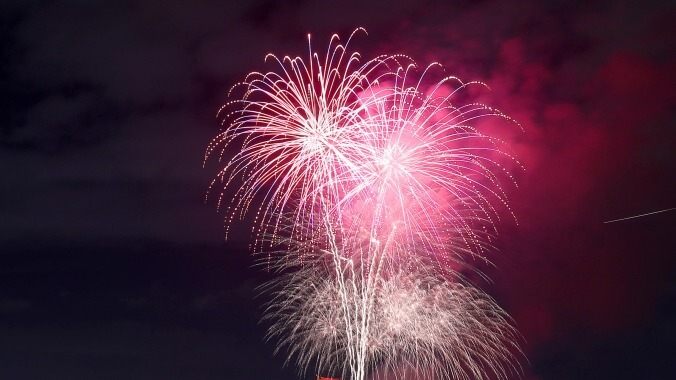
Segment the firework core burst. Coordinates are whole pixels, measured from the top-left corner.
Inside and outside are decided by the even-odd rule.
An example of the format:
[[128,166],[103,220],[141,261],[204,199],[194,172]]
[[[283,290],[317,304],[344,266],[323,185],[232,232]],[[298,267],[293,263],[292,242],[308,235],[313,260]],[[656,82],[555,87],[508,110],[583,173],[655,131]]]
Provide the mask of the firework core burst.
[[265,251],[265,265],[280,273],[278,279],[265,287],[273,296],[265,318],[271,321],[270,333],[298,364],[302,374],[313,369],[355,380],[374,378],[390,370],[396,378],[505,378],[518,372],[511,353],[518,352],[515,333],[506,314],[485,294],[466,282],[460,272],[478,258],[487,260],[500,214],[511,214],[501,182],[513,180],[508,168],[519,166],[503,142],[481,131],[482,119],[515,122],[500,111],[480,103],[455,104],[469,86],[488,87],[480,82],[463,82],[454,76],[443,76],[443,68],[435,63],[421,69],[406,55],[385,55],[366,60],[347,49],[354,35],[365,31],[358,28],[343,45],[334,34],[325,53],[314,52],[308,35],[308,59],[268,55],[265,60],[276,67],[271,72],[253,72],[230,90],[230,100],[219,112],[225,129],[208,146],[205,159],[217,155],[225,164],[209,189],[219,190],[218,203],[226,212],[226,227],[247,215],[255,217],[256,252]]

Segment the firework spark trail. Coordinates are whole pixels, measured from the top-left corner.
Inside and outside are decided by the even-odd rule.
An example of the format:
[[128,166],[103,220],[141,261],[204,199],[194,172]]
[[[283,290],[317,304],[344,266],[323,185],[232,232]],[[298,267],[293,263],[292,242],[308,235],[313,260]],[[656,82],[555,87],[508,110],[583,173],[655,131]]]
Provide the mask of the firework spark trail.
[[[226,214],[227,225],[251,212],[254,204],[260,202],[255,217],[258,228],[258,250],[264,243],[284,248],[275,266],[298,270],[276,282],[275,299],[281,302],[268,308],[272,317],[278,319],[271,335],[281,337],[280,346],[286,346],[304,371],[312,362],[340,369],[345,377],[362,380],[379,366],[391,368],[402,363],[441,377],[484,377],[490,372],[502,378],[510,361],[503,340],[511,330],[501,310],[481,293],[459,284],[455,272],[466,258],[484,257],[493,235],[499,207],[509,208],[499,182],[502,176],[511,177],[499,161],[512,159],[500,141],[483,134],[471,124],[484,116],[513,121],[499,111],[481,104],[453,105],[452,101],[457,92],[478,82],[463,83],[452,75],[424,88],[428,73],[441,65],[429,65],[420,75],[412,59],[401,55],[377,57],[362,64],[358,53],[348,53],[347,45],[338,44],[335,34],[323,59],[309,47],[309,59],[267,56],[278,65],[278,71],[252,73],[230,93],[243,92],[220,111],[226,129],[210,143],[206,155],[224,158],[229,147],[241,144],[242,148],[227,161],[211,188],[220,182],[219,208],[228,188],[235,194]],[[439,351],[449,349],[441,342],[428,342],[436,333],[431,322],[409,327],[418,335],[402,341],[402,345],[376,350],[388,314],[382,311],[390,292],[422,297],[420,283],[437,290],[450,299],[453,307],[437,297],[428,307],[447,307],[448,331],[439,334],[458,348],[447,357]],[[316,333],[300,333],[302,325],[317,320],[316,313],[323,315],[324,325],[341,331],[330,347],[317,342]],[[479,323],[471,329],[463,327],[468,318]],[[320,281],[316,276],[298,277],[321,272],[327,279]],[[415,273],[418,279],[413,282],[401,273]],[[462,330],[463,341],[448,335]],[[436,282],[440,275],[453,282]]]

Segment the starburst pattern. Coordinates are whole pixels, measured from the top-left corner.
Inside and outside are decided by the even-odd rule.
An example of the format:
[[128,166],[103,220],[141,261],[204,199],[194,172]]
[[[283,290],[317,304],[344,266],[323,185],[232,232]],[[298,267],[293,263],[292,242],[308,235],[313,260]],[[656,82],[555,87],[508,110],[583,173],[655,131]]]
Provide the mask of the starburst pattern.
[[258,247],[283,247],[274,255],[270,252],[266,264],[285,273],[275,284],[274,301],[267,310],[274,321],[271,336],[277,337],[305,371],[313,362],[358,380],[380,369],[393,369],[403,364],[410,370],[441,378],[504,376],[512,368],[509,341],[515,336],[503,311],[489,297],[463,282],[458,273],[468,260],[487,257],[501,208],[510,212],[500,182],[512,176],[500,162],[515,162],[504,143],[485,134],[474,125],[480,118],[514,121],[500,111],[479,103],[455,104],[456,96],[470,86],[486,86],[479,82],[464,83],[451,75],[426,85],[441,66],[435,63],[420,71],[411,59],[402,55],[380,56],[362,63],[359,53],[347,53],[353,34],[344,46],[334,34],[324,57],[309,48],[309,59],[268,56],[278,69],[266,73],[254,72],[230,91],[234,99],[220,111],[226,129],[208,146],[206,157],[217,155],[227,161],[210,188],[222,187],[218,205],[227,197],[226,225],[248,214],[254,214]]

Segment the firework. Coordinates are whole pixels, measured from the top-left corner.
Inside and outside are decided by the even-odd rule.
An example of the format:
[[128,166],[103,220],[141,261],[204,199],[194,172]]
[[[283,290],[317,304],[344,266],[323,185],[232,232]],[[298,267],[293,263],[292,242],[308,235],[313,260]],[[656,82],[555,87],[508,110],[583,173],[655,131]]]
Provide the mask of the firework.
[[[416,378],[435,379],[465,379],[503,378],[520,373],[513,363],[513,353],[520,352],[515,343],[519,335],[510,325],[508,316],[492,299],[478,289],[430,275],[431,271],[401,271],[377,278],[371,295],[362,294],[370,288],[359,283],[363,278],[349,278],[346,295],[341,293],[332,272],[321,266],[305,266],[302,270],[291,271],[280,277],[272,284],[274,296],[268,307],[266,317],[272,321],[269,337],[279,339],[279,345],[289,347],[290,357],[295,357],[299,367],[305,370],[316,366],[317,371],[349,378],[353,371],[348,360],[354,341],[362,342],[366,350],[364,366],[374,377],[392,370],[398,379],[405,378],[395,373],[405,373]],[[368,310],[362,309],[368,299]]]
[[[509,210],[500,183],[502,177],[512,178],[499,162],[513,159],[502,142],[486,135],[473,125],[478,118],[491,117],[512,121],[508,116],[483,104],[454,104],[455,96],[470,85],[486,86],[478,82],[464,83],[450,75],[425,86],[438,63],[419,71],[411,59],[403,55],[381,56],[362,63],[359,53],[347,53],[350,40],[342,46],[333,35],[324,57],[309,48],[309,59],[267,56],[277,67],[276,71],[251,73],[231,90],[232,99],[220,112],[226,129],[209,145],[206,156],[218,155],[226,163],[211,188],[221,187],[219,206],[229,190],[232,202],[225,206],[227,225],[247,214],[255,214],[258,247],[283,247],[275,257],[269,256],[266,264],[286,272],[275,284],[275,301],[268,309],[273,325],[271,336],[277,337],[304,370],[314,362],[356,380],[364,380],[367,374],[403,365],[414,372],[442,378],[496,375],[504,378],[511,359],[506,341],[514,335],[503,312],[484,293],[460,283],[458,272],[469,259],[487,256],[501,207]],[[230,154],[233,146],[242,147]]]
[[[494,221],[499,216],[494,205],[507,205],[497,177],[504,172],[491,153],[514,159],[500,149],[501,143],[470,126],[475,119],[492,116],[512,120],[499,111],[481,104],[454,106],[451,100],[455,94],[470,85],[484,85],[478,82],[463,83],[454,77],[446,77],[425,91],[421,87],[425,73],[437,65],[431,65],[416,79],[415,64],[406,56],[381,56],[362,64],[358,53],[348,54],[347,45],[336,44],[334,35],[323,59],[310,48],[307,62],[299,58],[267,56],[278,64],[278,71],[249,73],[245,81],[234,86],[231,95],[240,90],[242,96],[226,104],[219,114],[223,114],[225,129],[208,147],[206,157],[218,153],[221,158],[232,145],[242,146],[227,162],[211,187],[216,188],[217,181],[232,192],[226,213],[227,225],[248,212],[255,215],[260,234],[276,236],[285,214],[296,238],[303,231],[310,231],[325,223],[339,235],[367,236],[376,241],[394,227],[408,246],[414,242],[440,247],[449,242],[446,230],[461,231],[466,253],[481,255],[490,239]],[[429,249],[434,253],[458,252],[454,249]],[[254,211],[250,210],[256,196],[260,206]],[[225,193],[220,191],[219,206]]]
[[257,220],[261,226],[271,226],[274,230],[279,227],[279,216],[289,212],[294,215],[294,223],[300,226],[315,222],[305,215],[319,204],[337,204],[343,171],[352,169],[356,157],[361,156],[358,133],[361,126],[358,115],[361,104],[357,95],[388,72],[378,74],[378,68],[386,65],[387,57],[377,58],[362,64],[358,53],[348,54],[345,46],[336,43],[338,36],[334,35],[323,59],[309,47],[309,58],[305,61],[299,57],[293,58],[268,55],[265,60],[275,61],[279,70],[266,73],[252,72],[244,81],[234,86],[230,93],[242,96],[225,105],[219,113],[224,115],[225,132],[215,138],[207,150],[207,157],[222,147],[221,156],[226,148],[234,144],[241,144],[242,148],[228,161],[218,178],[225,188],[231,187],[235,179],[243,179],[243,185],[238,183],[228,214],[229,221],[248,212],[255,196],[261,197]]

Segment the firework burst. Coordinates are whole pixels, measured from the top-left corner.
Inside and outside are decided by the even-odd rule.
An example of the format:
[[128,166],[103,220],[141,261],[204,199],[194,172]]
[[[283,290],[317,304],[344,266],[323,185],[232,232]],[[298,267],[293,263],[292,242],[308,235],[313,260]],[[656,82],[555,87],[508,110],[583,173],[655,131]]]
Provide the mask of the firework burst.
[[[340,190],[343,171],[353,169],[354,157],[360,156],[357,131],[362,127],[357,118],[359,108],[363,107],[357,95],[388,72],[376,69],[387,64],[388,57],[380,57],[361,64],[359,53],[347,53],[347,45],[337,44],[338,36],[334,35],[323,59],[309,47],[309,59],[281,57],[270,54],[265,58],[277,64],[278,71],[250,73],[245,80],[231,88],[231,95],[242,96],[226,104],[219,112],[227,128],[208,146],[206,158],[220,149],[221,156],[229,145],[241,144],[242,148],[228,161],[218,177],[225,188],[232,187],[235,179],[243,179],[243,184],[237,183],[232,205],[228,205],[228,221],[249,212],[254,196],[261,195],[260,207],[257,212],[259,225],[278,229],[280,221],[279,216],[289,212],[294,215],[294,223],[299,226],[315,223],[308,213],[318,204],[335,204]],[[223,196],[222,192],[219,197],[219,207]]]
[[384,373],[394,372],[397,379],[405,378],[400,373],[427,379],[474,379],[495,378],[504,379],[521,371],[513,363],[513,354],[520,351],[514,343],[519,336],[509,323],[509,317],[491,298],[478,289],[431,275],[432,271],[413,271],[402,269],[398,272],[379,277],[371,286],[359,283],[365,279],[352,277],[347,281],[346,294],[341,294],[331,270],[323,266],[306,266],[301,269],[288,272],[271,284],[273,297],[267,309],[266,318],[273,322],[268,337],[277,339],[280,347],[288,347],[290,360],[294,356],[299,366],[306,370],[314,365],[320,371],[348,378],[352,371],[348,359],[354,341],[362,342],[366,350],[365,363],[366,371],[376,378]]
[[512,178],[499,162],[513,159],[502,142],[486,135],[472,125],[480,118],[491,117],[513,121],[501,112],[481,104],[453,104],[457,93],[480,82],[464,83],[452,76],[437,80],[433,86],[424,86],[431,72],[441,67],[435,63],[420,72],[410,58],[400,55],[378,57],[363,63],[358,53],[347,53],[353,34],[343,46],[334,34],[323,58],[310,47],[308,59],[268,56],[277,66],[277,71],[251,73],[231,90],[232,99],[220,112],[226,129],[208,146],[206,157],[216,155],[227,161],[210,188],[220,187],[219,208],[228,191],[232,201],[226,207],[226,225],[248,213],[256,215],[258,250],[264,246],[283,247],[278,257],[268,256],[267,265],[287,273],[275,282],[274,301],[267,310],[274,323],[271,332],[305,370],[313,362],[359,380],[380,368],[393,369],[402,364],[414,372],[442,378],[483,378],[490,373],[505,378],[511,357],[506,342],[515,335],[501,309],[482,292],[460,283],[457,274],[468,258],[483,257],[490,249],[500,208],[508,210],[505,194],[500,187],[501,177]]

